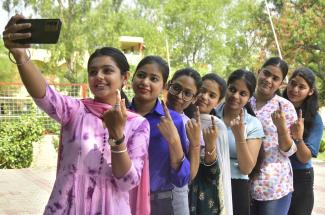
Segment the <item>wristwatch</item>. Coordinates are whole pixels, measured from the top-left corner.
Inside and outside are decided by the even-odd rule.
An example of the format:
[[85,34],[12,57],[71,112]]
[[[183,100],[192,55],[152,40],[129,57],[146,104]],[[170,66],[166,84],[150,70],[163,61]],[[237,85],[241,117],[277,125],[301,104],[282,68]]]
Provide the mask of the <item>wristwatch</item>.
[[114,146],[112,147],[119,145],[124,142],[125,137],[124,133],[122,137],[123,138],[117,139],[109,138],[108,142],[110,146]]
[[295,144],[297,145],[303,142],[303,139],[298,139],[294,140]]

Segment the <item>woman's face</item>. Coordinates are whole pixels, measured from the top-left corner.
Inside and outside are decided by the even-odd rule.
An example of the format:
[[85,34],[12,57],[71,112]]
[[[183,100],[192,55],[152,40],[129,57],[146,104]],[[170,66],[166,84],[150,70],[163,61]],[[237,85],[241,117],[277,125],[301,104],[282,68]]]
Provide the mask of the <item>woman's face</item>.
[[157,64],[153,63],[151,64],[147,64],[139,68],[138,69],[135,74],[132,81],[132,87],[134,91],[135,95],[135,99],[148,102],[154,101],[158,98],[164,87],[163,77],[159,67]]
[[230,109],[228,110],[238,111],[242,109],[246,104],[251,96],[248,88],[244,80],[242,79],[238,79],[240,80],[237,80],[228,85],[225,98],[225,108]]
[[300,107],[305,99],[309,96],[311,96],[314,92],[315,91],[311,88],[309,86],[305,79],[298,75],[296,76],[290,80],[287,86],[287,95],[289,100],[293,103],[295,107]]
[[172,81],[169,85],[167,99],[167,103],[168,107],[176,111],[177,112],[182,113],[190,104],[195,102],[195,94],[196,96],[198,90],[196,86],[195,81],[192,77],[184,75],[179,77]]
[[199,108],[200,113],[209,114],[212,110],[214,108],[219,104],[221,94],[219,86],[215,81],[211,80],[204,80],[200,89],[199,93],[197,97],[197,105]]
[[283,76],[281,71],[278,67],[271,65],[267,65],[269,66],[264,67],[259,71],[257,79],[257,93],[267,98],[272,98],[277,90],[279,89],[281,85],[283,80]]
[[116,96],[116,89],[121,89],[127,82],[128,75],[121,75],[121,71],[115,62],[111,57],[107,56],[100,56],[93,59],[89,65],[88,72],[88,81],[91,92],[94,94],[94,99],[99,102],[110,104],[112,105],[115,104]]

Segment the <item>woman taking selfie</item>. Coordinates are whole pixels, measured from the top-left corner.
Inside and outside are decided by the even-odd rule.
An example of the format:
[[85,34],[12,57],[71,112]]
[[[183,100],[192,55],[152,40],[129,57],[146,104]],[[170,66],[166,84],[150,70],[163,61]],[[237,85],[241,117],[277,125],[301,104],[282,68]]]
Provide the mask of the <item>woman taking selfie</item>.
[[[18,20],[25,19],[20,15],[16,15],[10,19],[3,34],[4,44],[14,58],[18,68],[20,76],[27,90],[38,106],[61,125],[60,146],[58,161],[58,169],[54,187],[47,205],[43,214],[108,214],[112,215],[121,214],[135,214],[150,214],[148,190],[149,180],[145,176],[148,171],[146,165],[149,140],[149,124],[146,119],[137,114],[129,112],[126,108],[125,99],[121,99],[120,91],[127,82],[129,65],[123,53],[117,49],[109,47],[98,49],[91,55],[88,61],[88,85],[95,98],[81,100],[62,95],[54,89],[49,86],[39,70],[30,59],[26,50],[31,45],[22,45],[14,41],[18,39],[29,38],[31,33],[17,33],[17,31],[30,28],[30,24],[17,24]],[[146,201],[138,202],[129,194],[140,182],[142,189],[136,191],[136,195],[142,196]],[[144,183],[140,181],[146,179]]]

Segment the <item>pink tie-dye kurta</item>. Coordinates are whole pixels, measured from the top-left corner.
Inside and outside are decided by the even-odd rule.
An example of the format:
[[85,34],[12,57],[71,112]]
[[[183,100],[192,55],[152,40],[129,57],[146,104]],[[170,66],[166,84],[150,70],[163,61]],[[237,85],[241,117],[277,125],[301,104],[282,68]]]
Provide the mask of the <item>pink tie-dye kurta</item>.
[[111,157],[110,147],[108,143],[108,134],[107,129],[103,128],[102,120],[89,112],[81,101],[73,98],[61,95],[48,86],[46,90],[46,96],[41,99],[34,99],[37,105],[62,125],[61,134],[62,142],[57,177],[49,200],[44,212],[44,214],[75,214],[80,215],[84,214],[121,215],[131,214],[129,200],[129,191],[139,184],[144,162],[146,158],[149,141],[149,124],[146,119],[140,116],[128,119],[125,126],[125,141],[132,164],[130,169],[125,176],[121,178],[117,178],[112,174]]
[[297,118],[296,112],[293,105],[288,100],[276,95],[261,108],[262,109],[256,110],[256,101],[255,97],[251,97],[250,103],[257,117],[261,122],[263,126],[265,137],[263,140],[263,145],[265,152],[265,156],[261,168],[261,172],[257,177],[252,180],[251,187],[251,191],[253,199],[261,201],[274,200],[279,199],[293,191],[293,175],[289,156],[295,153],[297,149],[295,144],[293,142],[291,149],[286,152],[282,151],[279,147],[277,130],[272,120],[271,115],[273,112],[279,109],[279,101],[281,104],[282,110],[285,114],[286,124],[288,128],[294,123]]

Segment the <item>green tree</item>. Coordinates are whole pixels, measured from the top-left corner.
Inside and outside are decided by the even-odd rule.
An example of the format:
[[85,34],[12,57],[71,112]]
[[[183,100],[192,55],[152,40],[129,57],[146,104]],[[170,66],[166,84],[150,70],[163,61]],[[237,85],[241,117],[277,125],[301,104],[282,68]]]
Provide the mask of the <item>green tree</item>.
[[[290,64],[291,70],[301,66],[306,66],[311,68],[316,74],[319,87],[318,88],[320,95],[320,100],[324,105],[325,97],[325,33],[324,29],[325,25],[325,2],[322,0],[281,0],[271,1],[275,6],[272,11],[273,16],[273,20],[279,40],[283,58]],[[260,34],[261,39],[265,39],[264,47],[274,55],[277,53],[275,43],[268,20],[260,15],[255,17]],[[265,4],[260,4],[260,14],[265,8]]]
[[164,27],[168,35],[170,42],[172,60],[176,65],[185,66],[194,66],[211,63],[212,57],[211,53],[216,52],[222,52],[223,46],[223,35],[224,30],[222,24],[224,20],[224,6],[231,1],[226,0],[222,1],[196,0],[183,0],[179,1],[171,0],[163,5],[164,13]]
[[[107,44],[116,45],[117,41],[116,36],[119,32],[115,30],[119,24],[116,13],[118,12],[123,0],[104,0],[99,2],[87,0],[72,0],[66,1],[58,0],[54,1],[44,0],[5,0],[2,7],[10,13],[18,8],[31,8],[34,14],[33,17],[37,16],[45,18],[52,17],[59,17],[63,23],[59,43],[56,45],[47,45],[39,46],[49,50],[51,54],[51,58],[49,62],[43,65],[41,69],[60,76],[72,83],[83,82],[87,79],[83,64],[87,56],[88,50],[93,51],[94,48]],[[63,61],[66,64],[59,63]]]

